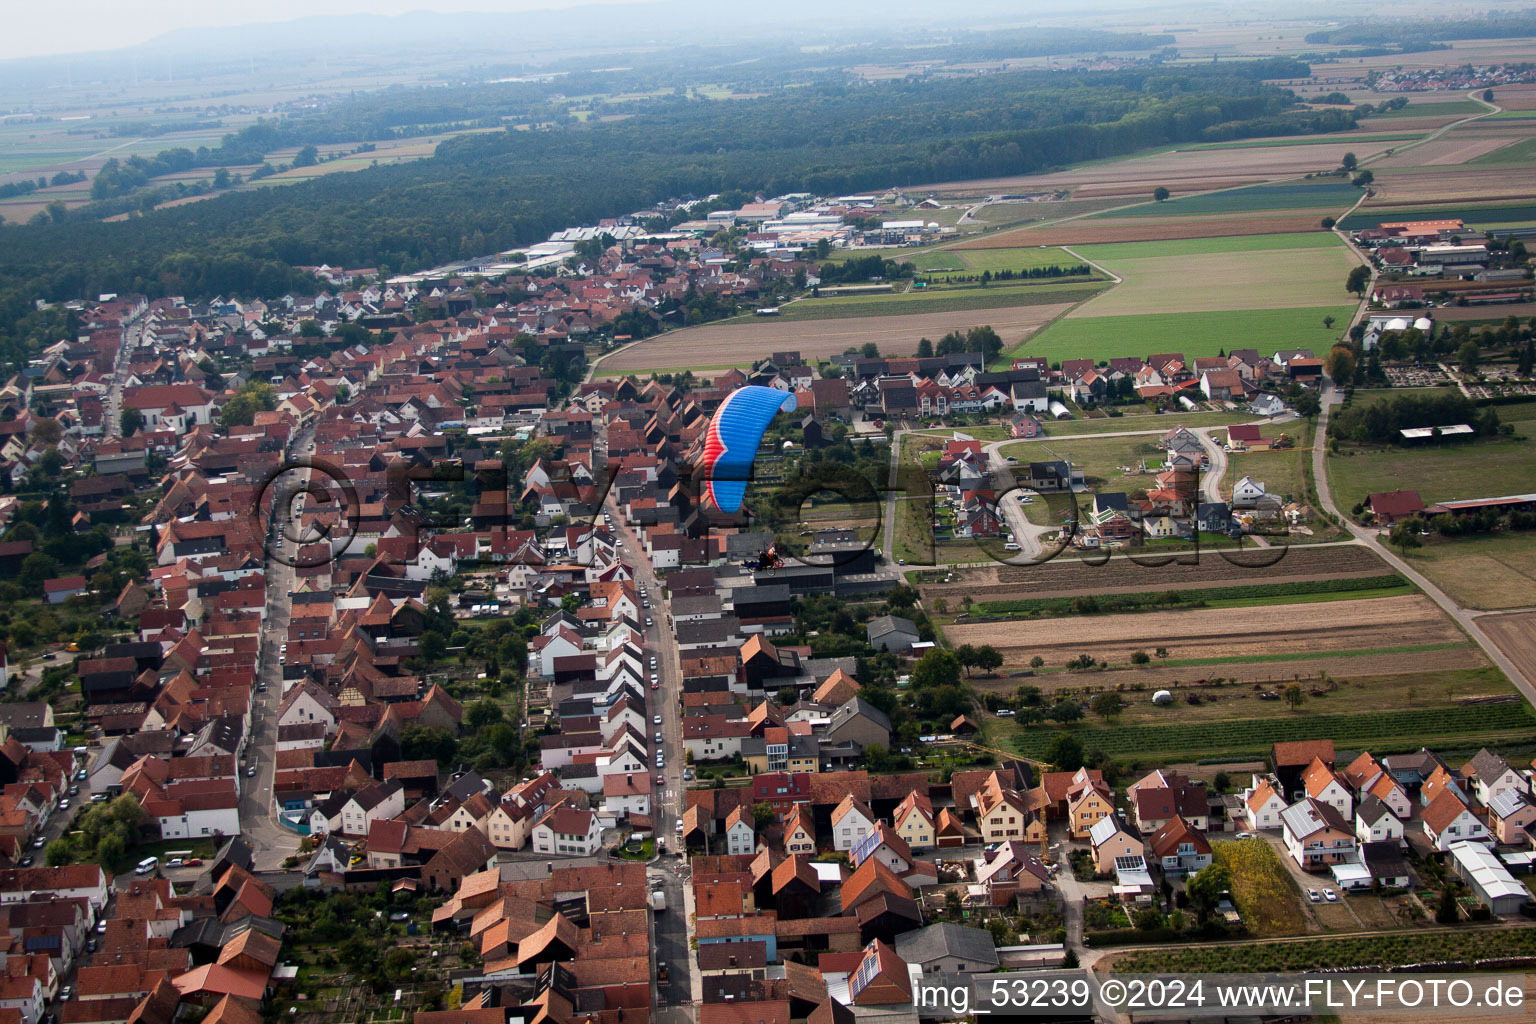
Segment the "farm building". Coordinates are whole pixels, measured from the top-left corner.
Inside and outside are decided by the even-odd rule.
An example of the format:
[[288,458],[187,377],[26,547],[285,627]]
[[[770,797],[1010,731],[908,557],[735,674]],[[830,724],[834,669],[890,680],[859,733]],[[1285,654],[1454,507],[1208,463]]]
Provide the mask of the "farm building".
[[1525,887],[1513,877],[1505,866],[1485,845],[1474,842],[1461,842],[1451,846],[1449,850],[1456,873],[1495,915],[1504,916],[1518,913],[1521,907],[1530,897]]
[[1417,490],[1399,490],[1397,491],[1373,493],[1367,497],[1365,504],[1378,524],[1390,524],[1422,512],[1425,507]]

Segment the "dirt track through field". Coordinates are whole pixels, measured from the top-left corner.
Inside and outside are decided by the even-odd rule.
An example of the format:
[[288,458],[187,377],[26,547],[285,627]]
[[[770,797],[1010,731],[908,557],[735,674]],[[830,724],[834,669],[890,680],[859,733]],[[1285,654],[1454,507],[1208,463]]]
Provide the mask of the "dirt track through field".
[[[1162,645],[1168,649],[1170,659],[1220,658],[1235,661],[1274,655],[1290,655],[1458,642],[1465,639],[1454,624],[1426,596],[1412,596],[1242,608],[1135,613],[958,625],[945,629],[950,644],[990,644],[1003,652],[1006,665],[1023,666],[1038,654],[1049,665],[1062,665],[1070,658],[1086,653],[1100,660],[1124,662],[1132,650]],[[1461,652],[1462,664],[1469,658]]]
[[790,321],[771,318],[682,329],[646,340],[603,360],[599,372],[610,373],[735,365],[744,367],[776,351],[797,351],[806,360],[821,360],[873,341],[883,355],[904,356],[913,354],[921,337],[936,339],[950,331],[990,324],[1003,339],[1005,350],[1018,344],[1071,305],[1061,303],[1044,305],[1022,305],[939,313],[922,313]]

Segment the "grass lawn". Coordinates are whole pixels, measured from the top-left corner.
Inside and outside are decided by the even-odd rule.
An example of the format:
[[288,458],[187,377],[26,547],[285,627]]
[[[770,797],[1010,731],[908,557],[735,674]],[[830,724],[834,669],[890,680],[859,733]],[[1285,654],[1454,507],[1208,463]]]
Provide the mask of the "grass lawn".
[[1409,553],[1405,560],[1463,606],[1481,610],[1495,610],[1531,606],[1536,588],[1536,533],[1504,533],[1451,539],[1435,537],[1425,538],[1423,547]]
[[[1179,351],[1188,359],[1215,355],[1224,348],[1252,347],[1262,351],[1303,347],[1325,352],[1340,335],[1354,308],[1347,305],[1300,308],[1062,318],[1006,355],[1044,356],[1052,361],[1071,358],[1092,358],[1099,361],[1121,357],[1143,357],[1152,352]],[[1333,316],[1337,324],[1331,330],[1322,325],[1325,317]]]
[[963,267],[976,274],[989,269],[995,274],[1006,269],[1016,271],[1049,266],[1072,266],[1083,262],[1058,247],[1018,247],[1006,248],[952,249],[937,251],[933,255],[959,259]]
[[1402,108],[1372,115],[1372,119],[1389,119],[1403,117],[1418,117],[1448,115],[1467,115],[1487,111],[1488,107],[1470,100],[1410,103]]
[[1087,244],[1072,246],[1072,250],[1086,259],[1097,261],[1206,254],[1291,249],[1323,248],[1343,245],[1336,234],[1328,231],[1319,231],[1136,242]]
[[1021,305],[1040,305],[1076,302],[1096,294],[1105,285],[1085,283],[1073,286],[1063,286],[1056,282],[1043,282],[1036,285],[996,284],[983,288],[921,290],[903,293],[887,293],[807,299],[782,306],[779,320],[815,320],[903,314],[940,313]]
[[1234,485],[1246,475],[1264,484],[1267,493],[1285,496],[1289,500],[1307,502],[1307,474],[1312,452],[1298,448],[1278,451],[1236,453],[1229,455],[1228,471],[1221,481],[1224,493],[1229,499]]
[[[1088,485],[1092,490],[1121,491],[1143,489],[1155,485],[1154,472],[1142,473],[1136,468],[1144,459],[1150,468],[1160,464],[1165,454],[1156,447],[1153,435],[1140,436],[1076,439],[1056,441],[1024,441],[1002,448],[1002,455],[1015,457],[1022,463],[1060,458],[1070,460],[1074,467],[1084,470]],[[1083,494],[1078,500],[1085,505],[1092,499]]]
[[1455,444],[1416,448],[1356,448],[1345,444],[1342,454],[1328,456],[1327,469],[1337,505],[1346,512],[1371,493],[1401,489],[1416,489],[1425,503],[1536,492],[1536,439],[1490,438]]

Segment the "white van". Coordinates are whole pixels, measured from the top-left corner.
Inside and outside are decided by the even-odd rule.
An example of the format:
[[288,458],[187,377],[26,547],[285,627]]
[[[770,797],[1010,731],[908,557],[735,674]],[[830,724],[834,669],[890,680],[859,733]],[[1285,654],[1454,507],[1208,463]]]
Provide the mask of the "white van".
[[149,857],[139,862],[134,873],[138,875],[146,875],[150,874],[156,870],[159,864],[159,859],[156,857]]

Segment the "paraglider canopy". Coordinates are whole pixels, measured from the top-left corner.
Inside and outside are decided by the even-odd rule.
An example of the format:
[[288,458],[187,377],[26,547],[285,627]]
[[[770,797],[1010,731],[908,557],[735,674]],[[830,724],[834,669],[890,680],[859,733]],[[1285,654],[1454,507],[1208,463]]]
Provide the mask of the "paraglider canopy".
[[752,465],[767,425],[779,411],[794,411],[798,404],[794,394],[759,385],[749,385],[732,392],[718,408],[708,430],[699,467],[703,478],[702,499],[724,513],[733,514],[740,509]]

